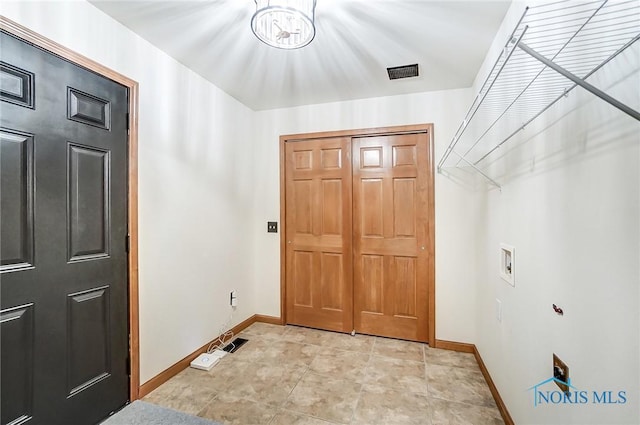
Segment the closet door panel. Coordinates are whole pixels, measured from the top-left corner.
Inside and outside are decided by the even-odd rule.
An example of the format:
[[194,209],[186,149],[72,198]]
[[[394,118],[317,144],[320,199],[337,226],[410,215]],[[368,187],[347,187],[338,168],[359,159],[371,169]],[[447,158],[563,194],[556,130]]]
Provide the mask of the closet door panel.
[[428,341],[428,311],[429,303],[428,284],[433,275],[433,248],[429,232],[431,186],[429,176],[429,136],[425,133],[354,138],[352,142],[353,159],[354,279],[354,323],[356,332],[419,341]]
[[351,183],[350,138],[331,138],[287,143],[285,148],[286,250],[286,311],[287,323],[343,332],[351,332],[353,327],[352,246]]

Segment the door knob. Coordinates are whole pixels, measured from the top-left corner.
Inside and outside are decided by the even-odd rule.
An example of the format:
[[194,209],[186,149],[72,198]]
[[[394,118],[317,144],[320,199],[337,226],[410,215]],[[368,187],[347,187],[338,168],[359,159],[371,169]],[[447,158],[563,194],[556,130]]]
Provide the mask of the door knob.
[[425,250],[425,246],[421,246],[421,250]]
[[291,240],[288,240],[287,243],[290,244],[291,244]]

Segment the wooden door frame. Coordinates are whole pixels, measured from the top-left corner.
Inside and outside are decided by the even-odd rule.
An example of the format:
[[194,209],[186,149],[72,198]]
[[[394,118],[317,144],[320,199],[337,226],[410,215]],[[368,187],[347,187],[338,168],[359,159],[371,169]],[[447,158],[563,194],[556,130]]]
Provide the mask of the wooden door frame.
[[138,400],[140,383],[139,346],[139,309],[138,286],[138,162],[137,154],[138,146],[138,101],[139,88],[137,82],[111,69],[29,29],[3,16],[0,16],[0,29],[68,61],[118,83],[128,88],[128,107],[129,119],[128,150],[128,221],[129,241],[128,264],[128,294],[129,356],[130,369],[129,386],[129,395],[130,401]]
[[[419,124],[412,125],[333,131],[285,135],[280,135],[280,156],[279,160],[280,166],[280,285],[281,292],[280,305],[280,316],[282,325],[287,324],[286,310],[286,218],[285,171],[285,144],[295,142],[326,138],[343,137],[366,137],[388,135],[395,135],[415,133],[426,133],[429,137],[428,149],[429,155],[428,174],[430,178],[427,184],[429,189],[428,210],[427,214],[430,218],[429,228],[430,242],[434,248],[435,256],[435,197],[434,193],[435,185],[434,146],[433,124]],[[428,282],[428,344],[434,348],[436,343],[435,326],[435,257],[434,259],[434,268]]]

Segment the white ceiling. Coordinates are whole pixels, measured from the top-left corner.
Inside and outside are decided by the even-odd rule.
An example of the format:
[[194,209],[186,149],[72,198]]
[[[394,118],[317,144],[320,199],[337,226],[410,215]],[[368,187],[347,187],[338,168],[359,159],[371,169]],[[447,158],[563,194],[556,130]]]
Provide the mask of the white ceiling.
[[[252,109],[256,110],[465,87],[471,85],[504,16],[511,0],[484,1],[380,0],[317,0],[316,15],[316,37],[311,44],[301,49],[288,51],[269,47],[255,38],[250,27],[250,19],[256,8],[253,0],[161,1],[108,1],[92,0],[93,4],[226,92]],[[389,81],[386,67],[419,63],[420,77]]]

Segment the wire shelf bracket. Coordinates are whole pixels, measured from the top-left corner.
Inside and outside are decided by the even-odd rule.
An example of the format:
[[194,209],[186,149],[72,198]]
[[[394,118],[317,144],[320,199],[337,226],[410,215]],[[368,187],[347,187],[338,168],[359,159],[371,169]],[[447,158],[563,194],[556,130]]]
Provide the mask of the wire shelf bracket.
[[484,167],[484,162],[488,157],[551,107],[578,86],[610,104],[640,122],[640,112],[618,100],[586,81],[591,76],[640,39],[640,0],[595,0],[586,2],[558,1],[533,7],[527,7],[507,41],[438,164],[438,172],[449,166],[458,167],[462,165],[473,169],[493,185],[500,188],[500,184],[492,178]]
[[525,43],[514,41],[518,47],[550,68],[562,75],[606,102],[626,113],[640,122],[640,113],[615,99],[596,87],[590,84],[583,79],[576,76],[562,67],[553,62],[529,47]]

